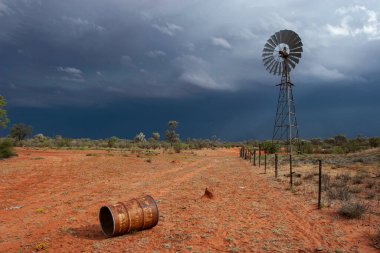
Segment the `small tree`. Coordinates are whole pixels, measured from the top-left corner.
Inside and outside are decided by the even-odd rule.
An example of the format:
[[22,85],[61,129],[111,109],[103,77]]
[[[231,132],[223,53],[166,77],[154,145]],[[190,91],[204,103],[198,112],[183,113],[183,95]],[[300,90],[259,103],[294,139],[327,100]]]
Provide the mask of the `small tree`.
[[160,134],[157,132],[153,132],[152,134],[152,138],[151,136],[152,140],[157,141],[159,141],[160,137]]
[[145,136],[146,135],[142,132],[141,132],[137,134],[134,139],[136,143],[137,141],[138,143],[140,142],[144,142],[146,141]]
[[3,109],[6,105],[7,104],[5,99],[4,97],[0,95],[0,128],[6,128],[6,127],[9,122],[9,120],[7,116],[7,111],[4,109]]
[[279,145],[277,143],[270,141],[267,140],[265,141],[261,144],[261,149],[266,151],[267,152],[271,154],[273,154],[277,152],[278,152],[279,148]]
[[110,148],[114,148],[119,139],[117,137],[113,136],[109,139],[108,140],[108,147]]
[[18,141],[24,140],[26,137],[32,134],[32,126],[27,126],[21,123],[19,124],[15,124],[11,126],[10,131],[10,137],[15,139]]
[[165,132],[165,136],[168,142],[170,143],[171,147],[173,147],[173,144],[179,142],[179,133],[178,135],[175,131],[179,123],[176,121],[171,120],[171,121],[168,122],[168,128]]
[[380,138],[378,137],[371,137],[373,138],[369,138],[368,142],[369,140],[369,143],[370,147],[375,148],[380,146]]
[[336,145],[340,146],[346,144],[348,140],[344,135],[337,135],[334,137],[335,143]]

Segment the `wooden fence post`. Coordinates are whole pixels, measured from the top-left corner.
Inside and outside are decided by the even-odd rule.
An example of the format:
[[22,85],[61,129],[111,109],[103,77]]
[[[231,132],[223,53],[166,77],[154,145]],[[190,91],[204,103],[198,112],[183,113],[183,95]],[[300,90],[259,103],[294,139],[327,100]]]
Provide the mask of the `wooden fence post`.
[[278,176],[278,154],[275,154],[275,178],[279,177]]
[[261,161],[261,146],[259,143],[259,167],[260,169]]
[[264,172],[266,175],[267,165],[267,153],[265,150],[264,157],[264,168],[265,172]]
[[290,188],[294,187],[293,186],[293,177],[292,162],[292,156],[290,153],[289,157],[290,175]]
[[319,160],[319,175],[318,190],[318,209],[321,209],[321,196],[322,180],[322,160]]
[[256,149],[254,149],[254,160],[253,165],[256,166]]

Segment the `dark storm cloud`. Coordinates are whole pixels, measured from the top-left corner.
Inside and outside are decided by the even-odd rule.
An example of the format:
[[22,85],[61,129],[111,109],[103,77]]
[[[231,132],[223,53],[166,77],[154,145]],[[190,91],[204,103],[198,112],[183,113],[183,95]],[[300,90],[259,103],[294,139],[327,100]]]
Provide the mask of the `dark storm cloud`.
[[[239,103],[241,98],[240,94],[251,94],[251,101],[258,100],[257,96],[270,95],[262,90],[271,89],[280,79],[267,73],[261,62],[261,50],[269,36],[280,29],[291,29],[296,31],[304,41],[304,54],[298,67],[291,73],[297,96],[301,97],[300,107],[304,106],[304,97],[315,102],[323,98],[333,108],[343,110],[331,96],[322,96],[323,92],[330,93],[332,88],[358,95],[365,89],[369,94],[377,88],[379,81],[378,69],[380,53],[378,45],[380,38],[380,2],[373,0],[360,1],[352,0],[314,2],[295,0],[283,2],[239,0],[235,1],[165,0],[157,1],[79,0],[0,0],[0,91],[7,99],[11,107],[36,107],[49,108],[70,106],[110,108],[116,103],[126,103],[139,98],[147,103],[167,99],[171,101],[187,101],[210,94],[217,94],[208,100],[222,103],[224,97],[228,97],[230,103]],[[239,120],[231,116],[230,120],[253,122],[248,109],[246,114],[239,114]],[[226,132],[238,126],[227,121],[222,125]],[[365,99],[358,99],[355,104],[368,113],[368,107],[361,107]],[[267,104],[253,104],[273,110],[274,104]],[[261,115],[262,122],[271,121],[271,117]],[[378,108],[380,102],[374,100],[372,108]],[[276,98],[276,89],[270,99]],[[317,96],[312,93],[320,90]]]

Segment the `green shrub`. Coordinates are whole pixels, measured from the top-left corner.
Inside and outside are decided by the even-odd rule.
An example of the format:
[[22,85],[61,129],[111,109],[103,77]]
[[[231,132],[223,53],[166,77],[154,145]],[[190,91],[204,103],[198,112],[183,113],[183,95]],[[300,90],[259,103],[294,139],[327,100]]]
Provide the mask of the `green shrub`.
[[379,147],[380,147],[380,138],[378,137],[372,137],[374,138],[369,138],[368,143],[369,141],[369,146],[374,148]]
[[173,148],[176,153],[180,153],[182,150],[189,149],[189,145],[184,143],[178,142],[176,143],[174,143]]
[[264,141],[261,145],[261,149],[266,151],[267,152],[271,154],[273,154],[277,152],[278,152],[279,148],[279,145],[276,143],[269,141]]
[[8,158],[16,154],[13,152],[12,143],[9,139],[3,139],[5,140],[0,140],[0,159],[4,158]]

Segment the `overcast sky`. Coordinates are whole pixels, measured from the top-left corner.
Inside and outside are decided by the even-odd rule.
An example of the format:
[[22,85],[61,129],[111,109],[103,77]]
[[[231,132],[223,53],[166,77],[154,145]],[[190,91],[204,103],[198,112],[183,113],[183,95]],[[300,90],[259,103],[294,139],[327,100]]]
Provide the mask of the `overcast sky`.
[[283,29],[293,30],[302,38],[304,51],[300,62],[291,73],[301,138],[324,137],[339,134],[353,136],[360,134],[369,136],[379,135],[380,123],[380,0],[289,1],[215,0],[64,0],[0,0],[0,92],[8,101],[8,110],[12,123],[22,122],[34,126],[34,132],[53,136],[59,134],[66,136],[99,138],[115,136],[132,138],[140,129],[149,136],[152,131],[163,131],[169,119],[179,120],[182,137],[206,138],[214,135],[227,140],[254,139],[270,139],[275,114],[279,77],[269,74],[262,64],[261,51],[267,39],[274,33]]

